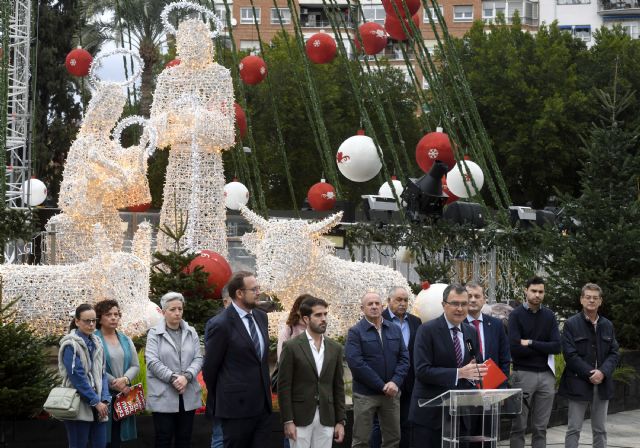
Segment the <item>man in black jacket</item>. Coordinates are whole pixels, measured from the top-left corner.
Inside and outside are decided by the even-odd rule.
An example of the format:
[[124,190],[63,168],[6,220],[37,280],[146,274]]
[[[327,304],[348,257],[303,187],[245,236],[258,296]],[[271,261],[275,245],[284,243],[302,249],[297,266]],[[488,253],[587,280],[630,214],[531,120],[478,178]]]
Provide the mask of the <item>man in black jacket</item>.
[[577,448],[587,406],[591,403],[591,422],[594,447],[606,447],[606,419],[609,401],[614,394],[613,372],[619,360],[618,347],[611,321],[598,314],[598,310],[602,303],[602,290],[597,284],[587,283],[582,289],[580,300],[583,310],[567,320],[564,326],[562,337],[562,347],[566,365],[561,381],[559,393],[568,398],[568,425],[565,441],[565,448]]

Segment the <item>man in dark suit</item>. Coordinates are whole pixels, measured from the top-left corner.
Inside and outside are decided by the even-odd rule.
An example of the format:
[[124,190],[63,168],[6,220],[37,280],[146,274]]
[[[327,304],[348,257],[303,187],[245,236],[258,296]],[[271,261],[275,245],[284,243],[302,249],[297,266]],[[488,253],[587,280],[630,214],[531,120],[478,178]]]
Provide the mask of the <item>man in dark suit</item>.
[[509,343],[504,326],[500,320],[482,312],[482,309],[486,303],[486,297],[482,286],[474,282],[467,282],[465,286],[469,297],[469,304],[467,321],[476,333],[479,344],[479,352],[483,360],[492,359],[508,378],[510,373],[510,364],[511,360]]
[[[398,286],[391,289],[388,295],[386,308],[382,313],[383,318],[392,322],[400,328],[404,342],[408,349],[410,364],[408,373],[400,389],[401,393],[400,400],[400,415],[401,433],[400,448],[407,448],[410,446],[411,428],[411,424],[408,418],[409,407],[414,383],[413,354],[413,347],[417,330],[422,323],[420,319],[416,316],[407,312],[409,300],[408,301],[409,293],[403,286]],[[381,445],[381,435],[377,417],[374,422],[370,443],[370,448],[379,448]]]
[[278,395],[285,436],[290,440],[291,448],[331,448],[333,439],[340,444],[344,438],[345,414],[345,395],[343,375],[343,349],[340,344],[324,336],[327,326],[328,304],[322,299],[310,297],[302,302],[299,309],[300,317],[307,327],[304,332],[284,344],[279,364],[278,387]]
[[255,308],[260,288],[253,274],[244,270],[233,275],[227,286],[233,303],[208,324],[205,358],[203,366],[203,376],[208,390],[207,411],[221,423],[225,448],[261,448],[270,435],[269,418],[271,411],[271,401],[268,359],[268,322],[266,313]]
[[466,318],[469,304],[467,291],[462,285],[452,284],[447,287],[443,294],[443,315],[420,326],[416,336],[414,350],[414,360],[415,382],[410,406],[409,417],[413,425],[412,430],[413,446],[432,448],[441,447],[442,429],[441,419],[442,409],[438,407],[420,407],[419,402],[426,401],[452,389],[470,389],[476,387],[469,381],[475,381],[486,375],[487,368],[481,364],[477,364],[465,343],[470,340],[473,350],[478,354],[478,345],[475,331],[463,322]]

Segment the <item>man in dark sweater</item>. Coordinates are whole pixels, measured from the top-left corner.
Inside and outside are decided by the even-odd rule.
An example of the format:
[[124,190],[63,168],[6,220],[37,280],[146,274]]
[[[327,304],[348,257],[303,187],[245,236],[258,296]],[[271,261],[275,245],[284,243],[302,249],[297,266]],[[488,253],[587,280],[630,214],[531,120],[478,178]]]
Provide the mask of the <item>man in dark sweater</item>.
[[522,389],[525,400],[522,409],[522,413],[513,420],[510,438],[510,448],[525,448],[525,432],[529,413],[531,414],[532,428],[532,448],[546,448],[546,429],[551,413],[555,391],[555,367],[553,355],[561,352],[560,335],[557,321],[553,312],[542,306],[545,288],[543,278],[534,277],[527,281],[525,291],[526,301],[512,311],[509,317],[509,335],[513,369],[511,380],[512,387]]

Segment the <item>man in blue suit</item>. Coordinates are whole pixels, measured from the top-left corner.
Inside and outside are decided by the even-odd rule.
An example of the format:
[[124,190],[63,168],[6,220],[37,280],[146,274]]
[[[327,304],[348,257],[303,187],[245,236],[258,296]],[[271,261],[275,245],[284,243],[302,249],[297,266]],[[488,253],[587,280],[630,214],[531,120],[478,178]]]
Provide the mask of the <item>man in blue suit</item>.
[[221,424],[225,448],[259,448],[264,446],[264,441],[269,439],[270,433],[269,418],[272,411],[268,362],[269,346],[267,314],[256,308],[260,288],[254,275],[250,272],[240,271],[233,275],[227,286],[232,302],[227,308],[208,324],[204,362],[202,372],[208,390],[207,405],[207,412],[213,415]]
[[441,447],[442,431],[442,409],[438,407],[420,407],[418,402],[427,401],[453,389],[471,389],[476,386],[470,381],[475,381],[486,375],[487,368],[475,360],[467,347],[468,340],[477,355],[479,350],[475,331],[464,323],[468,312],[469,303],[467,290],[461,285],[453,284],[447,287],[443,293],[443,315],[420,326],[416,336],[414,348],[414,362],[415,380],[409,413],[409,418],[413,424],[412,433],[412,446],[430,448]]
[[511,360],[509,343],[504,326],[500,320],[482,312],[482,308],[486,303],[486,297],[482,286],[474,282],[467,282],[465,286],[469,297],[469,304],[467,321],[476,333],[479,343],[480,354],[484,360],[491,358],[507,377],[509,377]]

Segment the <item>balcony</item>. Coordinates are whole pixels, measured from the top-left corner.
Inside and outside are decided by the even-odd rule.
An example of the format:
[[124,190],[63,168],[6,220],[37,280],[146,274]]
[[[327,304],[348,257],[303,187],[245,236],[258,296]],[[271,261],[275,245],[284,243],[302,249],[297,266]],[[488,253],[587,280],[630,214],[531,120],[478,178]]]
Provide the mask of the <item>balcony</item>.
[[640,15],[640,0],[624,0],[620,1],[612,0],[604,0],[599,2],[598,7],[598,12],[600,15],[617,16]]
[[[353,17],[349,9],[350,8],[327,8],[315,6],[301,5],[300,10],[300,24],[302,28],[316,28],[331,29],[331,19],[334,20],[335,25],[342,27],[344,23],[349,28],[354,28]],[[330,17],[329,14],[334,14],[334,17]]]

